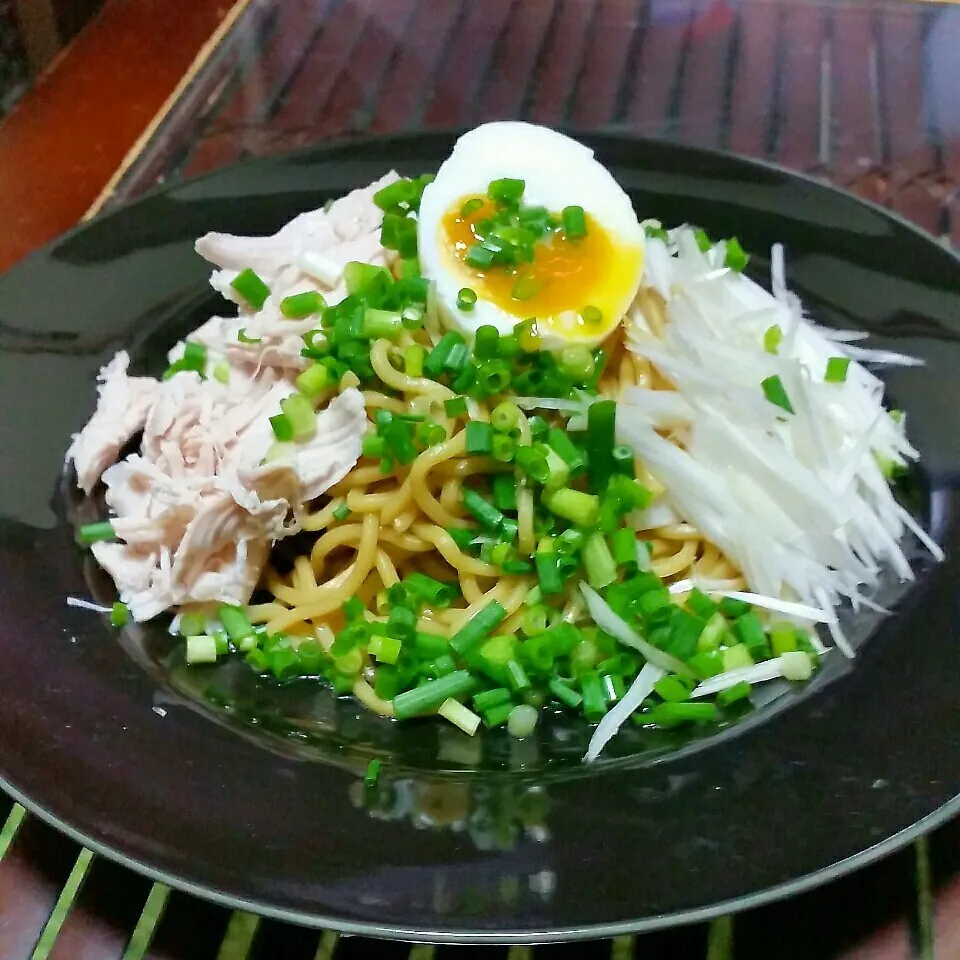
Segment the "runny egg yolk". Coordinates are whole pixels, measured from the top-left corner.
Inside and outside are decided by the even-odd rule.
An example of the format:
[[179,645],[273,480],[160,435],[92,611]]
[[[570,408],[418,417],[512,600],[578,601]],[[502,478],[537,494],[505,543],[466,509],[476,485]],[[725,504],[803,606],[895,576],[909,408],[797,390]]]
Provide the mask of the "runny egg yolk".
[[[497,214],[500,208],[486,198],[481,206],[465,215],[463,211],[465,197],[446,214],[440,225],[440,246],[458,261],[458,273],[470,276],[470,284],[477,294],[504,312],[522,319],[536,316],[541,327],[554,328],[566,338],[596,336],[604,328],[612,328],[626,304],[621,303],[623,288],[629,288],[631,277],[636,275],[642,252],[640,248],[618,242],[589,214],[585,214],[587,235],[577,240],[564,239],[562,230],[556,230],[534,243],[534,261],[511,266],[499,265],[478,269],[466,262],[467,250],[480,241],[477,228],[481,222]],[[580,314],[587,305],[593,307],[586,320]]]

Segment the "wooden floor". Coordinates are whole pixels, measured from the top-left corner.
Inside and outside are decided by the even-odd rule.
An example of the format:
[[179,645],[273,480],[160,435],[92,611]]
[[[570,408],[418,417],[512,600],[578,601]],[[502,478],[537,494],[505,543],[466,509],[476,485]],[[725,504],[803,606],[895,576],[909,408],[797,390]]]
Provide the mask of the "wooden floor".
[[108,0],[98,15],[88,24],[0,124],[0,251],[0,271],[77,222],[88,209],[231,7],[231,0]]

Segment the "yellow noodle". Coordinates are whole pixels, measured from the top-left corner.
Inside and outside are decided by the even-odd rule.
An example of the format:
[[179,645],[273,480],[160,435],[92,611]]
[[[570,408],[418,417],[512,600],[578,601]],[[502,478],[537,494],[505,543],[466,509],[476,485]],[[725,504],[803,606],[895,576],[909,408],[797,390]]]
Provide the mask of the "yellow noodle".
[[299,588],[305,590],[316,588],[317,584],[309,557],[300,554],[294,561],[294,569]]
[[363,392],[364,403],[367,409],[386,409],[393,413],[400,414],[406,412],[407,408],[405,404],[401,399],[389,397],[382,393],[374,391],[368,390]]
[[302,522],[302,528],[304,531],[315,532],[320,531],[334,521],[334,513],[344,502],[343,498],[338,497],[334,497],[329,503],[316,513],[304,515]]
[[370,360],[374,371],[383,383],[392,388],[405,393],[426,394],[441,400],[452,398],[456,395],[443,385],[424,377],[416,378],[407,375],[394,368],[389,359],[390,342],[385,339],[374,341],[371,347]]
[[382,583],[384,587],[390,587],[395,583],[399,582],[400,578],[394,565],[387,553],[382,550],[378,550],[376,554],[375,564]]
[[370,685],[364,679],[358,679],[354,684],[352,691],[359,701],[372,711],[382,715],[391,717],[395,715],[394,707],[392,701],[387,701],[378,696]]
[[419,523],[413,525],[412,532],[423,540],[432,543],[447,562],[459,572],[485,576],[500,576],[503,572],[497,567],[462,553],[451,535],[442,527],[429,524]]
[[345,497],[351,489],[368,486],[369,484],[388,479],[389,475],[383,474],[378,465],[357,466],[329,490],[328,494],[334,497]]
[[267,633],[273,634],[286,629],[299,622],[316,619],[337,609],[358,590],[373,566],[376,550],[378,523],[376,515],[368,514],[363,517],[362,534],[356,557],[347,574],[335,589],[328,584],[309,591],[303,591],[297,601],[298,605],[295,609],[268,622]]
[[665,579],[685,571],[692,566],[697,554],[698,543],[692,540],[684,541],[682,548],[671,556],[653,560],[652,569],[661,579]]
[[465,449],[465,431],[461,431],[448,441],[429,450],[418,457],[411,468],[409,479],[412,495],[422,510],[433,522],[442,527],[458,527],[465,528],[470,525],[463,518],[455,516],[445,509],[428,489],[428,474],[435,465],[463,453]]
[[286,612],[288,608],[277,602],[269,602],[247,606],[247,611],[250,621],[255,624],[264,623]]

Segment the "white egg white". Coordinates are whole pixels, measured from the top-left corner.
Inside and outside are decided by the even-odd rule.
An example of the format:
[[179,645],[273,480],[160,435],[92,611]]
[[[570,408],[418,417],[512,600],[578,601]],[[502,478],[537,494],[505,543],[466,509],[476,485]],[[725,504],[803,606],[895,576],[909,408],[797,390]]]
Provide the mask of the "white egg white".
[[[467,197],[484,195],[491,181],[508,176],[525,181],[524,204],[544,206],[557,214],[568,205],[580,205],[607,233],[615,243],[637,249],[636,270],[618,278],[612,294],[613,313],[592,338],[576,336],[577,343],[599,342],[615,327],[635,297],[642,278],[644,233],[628,196],[588,147],[551,129],[522,122],[507,121],[484,124],[462,136],[432,182],[423,192],[418,218],[418,246],[422,273],[434,283],[437,300],[449,321],[469,335],[487,323],[505,334],[528,315],[519,301],[514,314],[481,297],[469,313],[457,308],[458,292],[476,278],[441,242],[443,219]],[[565,341],[558,326],[546,345],[557,347]],[[571,310],[584,305],[571,303]]]

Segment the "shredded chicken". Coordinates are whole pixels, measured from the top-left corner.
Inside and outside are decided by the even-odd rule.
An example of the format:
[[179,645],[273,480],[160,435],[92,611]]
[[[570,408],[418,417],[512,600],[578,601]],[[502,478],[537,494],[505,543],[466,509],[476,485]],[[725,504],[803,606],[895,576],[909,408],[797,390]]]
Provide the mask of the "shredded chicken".
[[[185,370],[166,380],[126,376],[130,358],[121,351],[101,372],[97,411],[74,438],[66,458],[75,464],[78,486],[89,494],[102,479],[118,542],[100,542],[91,547],[96,560],[112,577],[133,618],[140,622],[182,605],[210,602],[246,603],[255,588],[273,543],[298,531],[305,505],[343,478],[359,459],[366,422],[363,397],[355,388],[346,389],[318,414],[315,438],[276,453],[270,418],[280,412],[280,402],[295,391],[294,377],[302,367],[303,334],[315,326],[316,318],[293,322],[282,315],[279,305],[285,295],[319,289],[331,304],[347,294],[340,281],[326,285],[301,269],[303,254],[321,255],[340,270],[352,259],[386,266],[391,255],[379,244],[381,212],[371,200],[375,191],[398,178],[392,173],[375,184],[347,195],[328,208],[300,215],[273,236],[262,238],[209,234],[197,242],[197,250],[219,268],[210,280],[215,289],[233,298],[229,283],[239,271],[251,266],[272,289],[261,311],[241,305],[237,318],[214,317],[188,337],[207,348],[208,366],[225,358],[228,364],[226,383]],[[140,449],[117,463],[119,452],[140,432]],[[183,356],[183,342],[169,351],[171,363]],[[240,342],[239,330],[257,343]]]
[[89,494],[108,465],[115,461],[120,451],[142,428],[149,412],[157,397],[159,384],[151,378],[126,376],[130,357],[122,350],[100,373],[99,399],[96,412],[81,432],[74,437],[66,457],[75,463],[78,486]]

